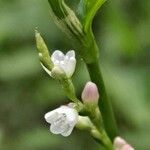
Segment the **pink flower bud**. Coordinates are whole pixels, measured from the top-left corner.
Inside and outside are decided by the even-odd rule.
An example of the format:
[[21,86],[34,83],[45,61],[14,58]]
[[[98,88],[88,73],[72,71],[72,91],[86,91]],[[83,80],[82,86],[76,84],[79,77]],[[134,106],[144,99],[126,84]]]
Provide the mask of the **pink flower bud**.
[[114,148],[116,150],[134,150],[134,148],[130,145],[123,139],[120,137],[116,137],[114,140],[114,144],[113,142]]
[[96,103],[97,104],[98,103],[99,95],[99,94],[96,84],[92,82],[87,82],[82,93],[82,98],[83,102],[88,103]]
[[114,141],[114,148],[117,149],[121,149],[123,145],[127,144],[126,143],[126,141],[120,137],[116,137]]
[[134,149],[131,145],[127,144],[125,144],[122,148],[121,150],[134,150]]

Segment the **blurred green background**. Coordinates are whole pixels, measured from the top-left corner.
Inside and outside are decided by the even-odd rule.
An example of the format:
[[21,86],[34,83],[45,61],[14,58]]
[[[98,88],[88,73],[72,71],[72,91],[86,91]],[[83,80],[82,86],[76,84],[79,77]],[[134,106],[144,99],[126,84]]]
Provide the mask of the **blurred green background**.
[[[59,136],[53,135],[48,131],[49,125],[45,122],[43,117],[45,113],[57,107],[62,104],[69,102],[62,91],[58,83],[50,78],[41,68],[36,50],[34,36],[34,30],[37,26],[45,39],[48,45],[52,49],[60,49],[66,51],[73,48],[68,40],[55,25],[50,17],[49,6],[47,0],[0,0],[0,150],[89,150],[98,150],[98,144],[84,131],[74,130],[73,134],[67,138]],[[120,134],[134,146],[136,150],[150,150],[150,95],[149,91],[150,87],[150,78],[148,75],[150,72],[150,10],[150,0],[108,0],[99,12],[95,18],[93,26],[94,30],[100,50],[100,61],[109,99],[112,101],[117,121]],[[89,80],[88,74],[82,60],[78,57],[77,68],[73,78],[79,98],[85,82]]]

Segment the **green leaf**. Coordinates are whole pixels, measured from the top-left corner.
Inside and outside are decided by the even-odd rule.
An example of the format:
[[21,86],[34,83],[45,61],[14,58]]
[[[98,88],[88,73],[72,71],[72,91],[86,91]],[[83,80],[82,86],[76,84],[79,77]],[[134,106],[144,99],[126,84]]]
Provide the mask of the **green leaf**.
[[58,0],[52,1],[54,0],[48,0],[49,4],[50,4],[51,8],[54,13],[59,19],[63,19],[65,17],[63,11],[62,7],[61,9],[62,1],[63,0]]
[[98,10],[106,0],[81,0],[79,4],[78,9],[80,17],[82,20],[83,25],[85,33],[86,32],[88,32],[91,27],[92,22],[94,17]]

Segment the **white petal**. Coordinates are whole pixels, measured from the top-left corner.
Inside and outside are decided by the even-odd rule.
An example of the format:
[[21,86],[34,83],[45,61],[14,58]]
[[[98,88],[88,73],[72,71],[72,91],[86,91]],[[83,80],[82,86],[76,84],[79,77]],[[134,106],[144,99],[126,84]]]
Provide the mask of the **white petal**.
[[45,118],[47,121],[49,117],[50,119],[50,116],[56,115],[54,116],[57,117],[56,119],[63,114],[67,115],[66,116],[66,120],[67,118],[68,122],[75,122],[75,124],[78,120],[78,112],[74,109],[67,106],[62,106],[58,108],[45,114]]
[[50,127],[50,131],[54,134],[58,134],[62,133],[63,130],[60,128],[58,127],[60,126],[56,126],[52,124]]
[[58,65],[59,67],[60,61],[56,60],[55,60],[53,60],[54,65]]
[[58,110],[57,111],[59,114],[64,113],[68,110],[69,107],[64,105],[62,106],[61,106],[58,108],[54,110]]
[[65,132],[68,127],[67,124],[63,123],[59,122],[61,123],[59,123],[55,125],[56,124],[51,124],[50,129],[50,131],[54,134],[60,134],[64,132],[64,130]]
[[50,112],[45,115],[45,118],[48,123],[51,123],[50,130],[52,133],[57,134],[62,134],[64,136],[69,136],[71,133],[78,120],[78,112],[74,109],[67,106],[62,106]]
[[51,123],[51,118],[53,118],[57,119],[60,115],[59,116],[59,111],[60,107],[58,108],[53,110],[47,113],[46,113],[44,117],[47,122],[50,123]]
[[75,51],[73,50],[71,50],[66,53],[66,57],[71,58],[71,57],[75,58]]
[[49,123],[53,123],[53,121],[57,118],[59,114],[54,110],[55,111],[53,111],[46,113],[44,117],[47,122]]
[[61,133],[62,136],[66,137],[70,135],[71,134],[74,127],[72,127],[70,126],[67,130]]
[[60,61],[61,66],[62,65],[65,65],[64,61]]
[[74,109],[67,106],[62,106],[58,108],[57,111],[59,114],[66,114],[66,119],[69,124],[71,124],[71,126],[73,126],[77,123],[78,119],[78,112]]
[[68,122],[72,124],[74,127],[74,124],[76,124],[78,120],[78,112],[74,109],[67,106],[61,106],[61,108],[60,106],[61,110],[59,110],[66,114],[67,118],[66,118]]
[[51,57],[52,62],[53,60],[54,66],[57,59],[58,62],[59,61],[63,61],[65,57],[65,56],[61,51],[57,50],[55,51],[54,51]]
[[66,73],[68,77],[71,77],[73,74],[75,70],[76,64],[76,59],[75,58],[71,58],[68,62],[68,63],[66,71],[68,73]]
[[59,114],[57,118],[54,120],[53,124],[57,126],[61,126],[60,127],[64,125],[62,124],[65,124],[67,116],[65,115],[67,114],[62,113],[64,114]]

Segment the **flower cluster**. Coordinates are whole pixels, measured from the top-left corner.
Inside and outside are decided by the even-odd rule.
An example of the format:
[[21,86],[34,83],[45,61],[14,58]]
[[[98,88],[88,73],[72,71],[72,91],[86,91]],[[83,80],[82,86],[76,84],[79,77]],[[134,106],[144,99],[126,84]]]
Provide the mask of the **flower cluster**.
[[[54,134],[60,134],[65,137],[70,135],[75,125],[77,124],[79,116],[77,111],[74,107],[73,109],[73,105],[70,104],[66,106],[62,106],[56,109],[45,114],[45,119],[50,125],[50,131]],[[44,69],[49,75],[53,77],[53,73],[57,71],[57,73],[61,71],[63,71],[67,77],[68,78],[69,78],[73,75],[75,68],[76,64],[75,53],[73,50],[71,50],[64,55],[61,51],[57,50],[52,54],[51,59],[52,63],[53,61],[54,66],[51,71],[42,65]],[[92,83],[93,82],[88,82],[85,86],[82,93],[82,97],[83,103],[87,103],[89,104],[91,103],[96,104],[98,103],[99,95],[98,90],[96,84]]]
[[[39,52],[39,56],[41,64],[45,71],[52,77],[59,81],[62,86],[65,93],[68,98],[74,102],[72,103],[64,106],[60,106],[60,107],[45,114],[44,118],[50,125],[50,131],[54,134],[60,134],[65,137],[69,136],[73,130],[73,129],[76,125],[81,129],[85,129],[89,130],[89,131],[94,138],[100,141],[107,147],[109,146],[114,147],[115,150],[134,150],[126,141],[120,138],[119,137],[115,138],[113,146],[111,141],[106,134],[104,129],[101,129],[102,123],[101,111],[100,110],[98,106],[99,94],[99,92],[96,84],[90,81],[86,83],[81,96],[82,101],[79,100],[76,96],[74,86],[72,82],[71,78],[75,70],[76,64],[75,51],[71,50],[64,54],[59,50],[55,50],[50,57],[48,49],[43,39],[37,31],[36,32],[36,37],[37,47]],[[107,145],[105,145],[105,140],[107,140]],[[80,116],[79,117],[79,113],[84,115]]]

